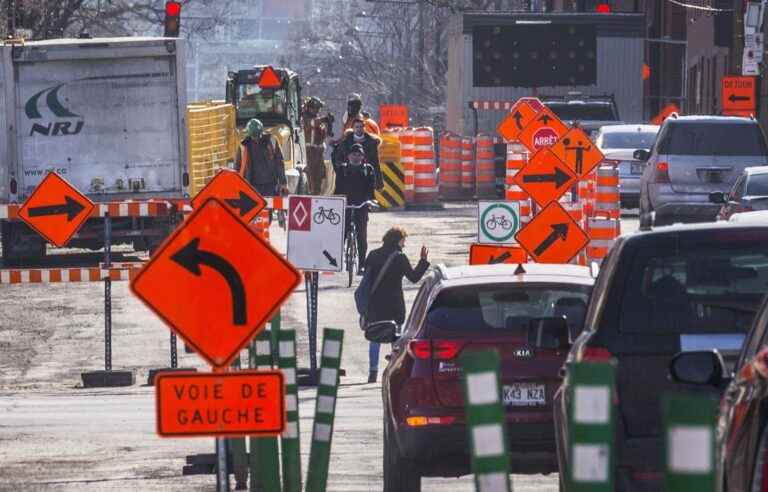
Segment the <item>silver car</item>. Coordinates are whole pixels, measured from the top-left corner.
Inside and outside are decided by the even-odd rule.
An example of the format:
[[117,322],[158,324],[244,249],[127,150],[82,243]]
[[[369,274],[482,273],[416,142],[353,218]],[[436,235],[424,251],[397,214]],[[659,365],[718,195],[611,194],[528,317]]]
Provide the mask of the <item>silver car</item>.
[[605,156],[602,164],[618,167],[620,183],[620,199],[622,208],[635,208],[639,205],[640,189],[640,179],[646,163],[633,157],[634,151],[640,149],[649,150],[652,146],[660,127],[656,125],[607,125],[600,128],[595,138],[595,143]]
[[714,221],[720,206],[709,201],[709,193],[729,190],[747,166],[768,165],[768,149],[764,135],[757,122],[751,118],[712,116],[682,116],[672,115],[664,121],[651,152],[641,150],[635,151],[634,158],[647,161],[641,178],[640,213],[640,228],[683,222],[701,222]]

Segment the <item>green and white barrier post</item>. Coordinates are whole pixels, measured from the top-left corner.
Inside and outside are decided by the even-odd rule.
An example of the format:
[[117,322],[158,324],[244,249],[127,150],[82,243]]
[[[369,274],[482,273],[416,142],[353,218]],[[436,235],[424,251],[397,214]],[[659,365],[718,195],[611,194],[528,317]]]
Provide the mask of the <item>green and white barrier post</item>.
[[295,329],[283,329],[278,334],[278,366],[283,371],[285,384],[286,429],[281,436],[282,452],[283,492],[301,492],[301,466],[299,420],[298,393],[298,387],[296,377],[296,341]]
[[[280,491],[281,486],[278,442],[276,437],[249,437],[250,449],[250,492],[263,492]],[[249,347],[249,367],[256,369],[272,369],[271,330],[263,330]]]
[[615,366],[611,363],[579,363],[569,365],[568,370],[571,392],[569,396],[568,476],[566,480],[569,492],[610,492],[614,490],[613,458],[614,418],[613,396],[615,391]]
[[512,490],[509,474],[509,463],[505,425],[505,412],[501,398],[501,389],[499,373],[500,361],[498,353],[492,350],[468,353],[461,356],[460,360],[464,373],[464,387],[466,422],[472,452],[471,463],[475,479],[476,490],[480,492],[504,492]]
[[701,396],[666,395],[663,402],[665,425],[665,458],[666,463],[665,470],[664,490],[668,492],[713,492],[715,488],[715,428],[718,410],[716,400]]
[[327,483],[336,401],[339,382],[339,372],[340,368],[344,331],[335,329],[324,329],[320,371],[317,389],[316,408],[309,463],[306,492],[325,492]]

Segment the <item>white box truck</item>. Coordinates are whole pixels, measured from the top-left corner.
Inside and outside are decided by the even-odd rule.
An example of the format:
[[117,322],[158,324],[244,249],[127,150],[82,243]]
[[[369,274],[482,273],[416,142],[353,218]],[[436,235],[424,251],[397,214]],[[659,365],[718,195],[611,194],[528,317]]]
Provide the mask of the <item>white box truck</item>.
[[[115,204],[112,220],[113,243],[131,243],[138,250],[151,250],[168,234],[180,217],[177,204],[188,197],[189,180],[187,160],[185,56],[183,39],[167,38],[136,38],[63,39],[0,44],[0,127],[4,130],[0,142],[0,216],[3,262],[10,263],[45,256],[46,244],[40,236],[15,217],[11,208],[24,202],[49,171],[55,171],[95,202]],[[97,249],[103,246],[103,218],[92,217],[68,245],[72,247]],[[164,214],[157,213],[158,207],[129,205],[165,202]]]

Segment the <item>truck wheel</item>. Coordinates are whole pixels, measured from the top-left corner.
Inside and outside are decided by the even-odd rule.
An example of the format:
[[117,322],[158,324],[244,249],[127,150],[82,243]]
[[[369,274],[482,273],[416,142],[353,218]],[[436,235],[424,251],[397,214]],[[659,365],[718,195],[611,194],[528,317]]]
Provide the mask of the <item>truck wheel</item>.
[[2,259],[5,264],[10,265],[16,265],[24,263],[37,262],[46,256],[46,242],[35,232],[28,228],[25,224],[18,222],[2,222],[2,227],[0,230],[2,250]]
[[421,478],[417,471],[412,464],[401,456],[393,434],[394,432],[387,416],[385,414],[383,445],[384,492],[421,492]]

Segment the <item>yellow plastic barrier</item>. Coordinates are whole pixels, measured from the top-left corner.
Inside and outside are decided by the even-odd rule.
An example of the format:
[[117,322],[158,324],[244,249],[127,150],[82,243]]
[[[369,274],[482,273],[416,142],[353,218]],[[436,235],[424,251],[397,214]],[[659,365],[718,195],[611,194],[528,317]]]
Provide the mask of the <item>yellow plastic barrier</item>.
[[215,102],[198,102],[189,104],[187,108],[188,160],[190,179],[190,193],[193,198],[216,173],[221,168],[229,166],[235,159],[238,142],[237,132],[235,124],[235,110],[234,105]]
[[382,142],[379,148],[379,160],[384,184],[384,188],[380,191],[375,191],[375,197],[383,209],[398,207],[403,207],[405,203],[404,188],[404,173],[401,161],[401,145],[397,133],[385,133],[381,136]]

